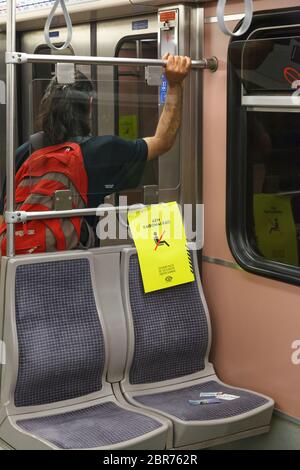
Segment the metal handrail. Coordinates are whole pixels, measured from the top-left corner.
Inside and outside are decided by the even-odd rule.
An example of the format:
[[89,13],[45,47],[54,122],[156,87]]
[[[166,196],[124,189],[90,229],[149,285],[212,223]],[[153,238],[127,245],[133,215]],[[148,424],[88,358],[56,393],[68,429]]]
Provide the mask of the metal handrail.
[[[6,63],[22,64],[27,63],[62,63],[83,64],[90,65],[94,64],[99,65],[116,65],[145,66],[157,66],[164,67],[168,64],[166,60],[158,59],[121,58],[117,57],[78,56],[72,55],[53,55],[29,54],[18,52],[6,54]],[[208,69],[212,71],[216,71],[218,67],[218,61],[216,57],[209,58],[204,58],[200,60],[192,60],[191,65],[192,69]]]
[[104,212],[128,212],[131,210],[138,210],[147,205],[141,204],[135,204],[131,206],[105,206],[105,205],[94,208],[73,209],[67,210],[37,211],[31,212],[21,211],[5,212],[5,220],[7,224],[11,224],[24,223],[32,220],[49,219],[59,218],[91,216],[95,216],[100,215]]
[[[15,94],[16,74],[16,66],[12,63],[7,63],[6,68],[6,77],[7,81],[6,92],[6,101],[7,105],[6,112],[6,179],[7,183],[6,200],[6,207],[8,212],[14,211],[15,201],[15,130],[15,110],[16,98]],[[6,47],[7,53],[14,53],[16,46],[16,0],[11,0],[7,2],[7,45]],[[7,227],[7,256],[11,257],[15,255],[14,225],[8,222]]]

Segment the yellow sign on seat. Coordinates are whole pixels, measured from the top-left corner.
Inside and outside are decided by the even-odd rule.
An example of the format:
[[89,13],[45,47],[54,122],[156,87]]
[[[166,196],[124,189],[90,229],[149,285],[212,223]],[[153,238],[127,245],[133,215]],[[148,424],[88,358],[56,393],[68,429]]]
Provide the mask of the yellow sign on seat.
[[128,215],[128,219],[131,232],[137,250],[142,276],[144,288],[146,293],[194,281],[194,277],[193,268],[187,244],[183,222],[177,202],[171,202],[151,206],[138,210],[130,211]]

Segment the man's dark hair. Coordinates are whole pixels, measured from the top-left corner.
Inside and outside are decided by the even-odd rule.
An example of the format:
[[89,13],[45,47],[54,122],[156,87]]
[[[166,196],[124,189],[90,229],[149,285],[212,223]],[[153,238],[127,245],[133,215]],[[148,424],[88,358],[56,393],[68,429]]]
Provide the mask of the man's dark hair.
[[75,82],[71,84],[58,84],[56,77],[51,81],[41,102],[40,113],[38,120],[38,127],[45,133],[46,137],[51,144],[58,144],[67,141],[69,138],[77,136],[85,136],[89,135],[91,131],[90,126],[91,100],[94,93],[93,85],[82,72],[76,71],[75,76]]

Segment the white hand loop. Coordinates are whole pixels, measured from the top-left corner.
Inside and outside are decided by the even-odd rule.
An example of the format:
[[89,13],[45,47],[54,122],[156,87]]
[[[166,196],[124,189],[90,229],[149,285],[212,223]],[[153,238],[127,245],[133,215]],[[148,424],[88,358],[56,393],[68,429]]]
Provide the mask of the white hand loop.
[[[70,45],[72,38],[73,30],[72,26],[72,22],[64,0],[55,0],[55,2],[48,17],[45,25],[44,32],[45,40],[47,44],[51,49],[60,51],[66,49]],[[51,42],[50,35],[50,27],[53,19],[55,15],[55,12],[60,3],[61,5],[66,22],[67,30],[67,38],[65,42],[61,47],[57,47]]]
[[250,26],[252,21],[253,15],[253,0],[244,0],[245,8],[245,16],[242,24],[238,31],[234,32],[230,31],[227,27],[225,23],[225,7],[228,0],[219,0],[217,7],[217,15],[219,26],[222,32],[227,35],[235,37],[241,36],[246,33]]

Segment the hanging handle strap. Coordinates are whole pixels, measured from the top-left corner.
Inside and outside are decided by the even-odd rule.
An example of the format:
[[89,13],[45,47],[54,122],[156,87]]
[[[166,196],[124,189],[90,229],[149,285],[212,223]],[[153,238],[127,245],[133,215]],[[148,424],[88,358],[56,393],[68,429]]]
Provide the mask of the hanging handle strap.
[[219,26],[222,32],[227,35],[235,37],[241,36],[246,33],[250,26],[252,21],[253,15],[253,0],[244,0],[245,10],[245,16],[242,24],[240,28],[235,32],[230,31],[227,27],[225,23],[225,9],[227,0],[219,0],[217,7],[217,15]]
[[[72,26],[72,22],[64,0],[56,0],[47,19],[44,30],[44,34],[45,40],[47,44],[51,49],[60,51],[66,49],[70,45],[72,38],[73,30]],[[53,19],[55,15],[56,10],[60,3],[61,5],[66,22],[67,30],[67,38],[65,42],[61,47],[57,47],[51,42],[50,35],[50,27]]]

